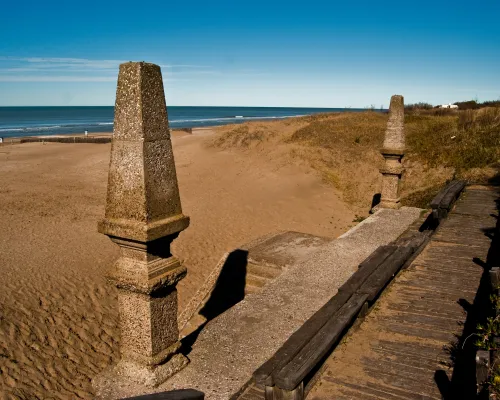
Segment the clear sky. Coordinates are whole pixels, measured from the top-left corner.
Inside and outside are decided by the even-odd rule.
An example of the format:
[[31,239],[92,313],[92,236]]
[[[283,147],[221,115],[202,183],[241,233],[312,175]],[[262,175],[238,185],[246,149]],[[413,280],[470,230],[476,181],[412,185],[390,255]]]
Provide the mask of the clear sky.
[[500,0],[384,1],[266,1],[256,0],[208,1],[166,0],[156,3],[149,1],[11,1],[2,2],[0,24],[0,106],[37,105],[113,105],[119,63],[125,61],[145,61],[161,64],[168,105],[271,106],[350,107],[387,106],[392,94],[403,94],[407,103],[423,101],[439,104],[476,98],[480,101],[500,99]]

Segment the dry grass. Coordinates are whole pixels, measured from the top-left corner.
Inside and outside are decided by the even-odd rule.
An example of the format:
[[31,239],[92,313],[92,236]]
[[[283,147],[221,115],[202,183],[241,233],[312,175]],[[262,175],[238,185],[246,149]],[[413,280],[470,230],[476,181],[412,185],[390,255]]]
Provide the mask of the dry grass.
[[410,151],[423,161],[434,167],[441,165],[454,168],[459,175],[472,168],[483,168],[497,161],[500,156],[500,108],[485,108],[478,110],[467,110],[458,112],[453,116],[407,115],[405,119],[405,127],[407,134],[407,143]]
[[[360,113],[341,113],[325,114],[268,122],[254,122],[218,128],[219,134],[209,144],[224,149],[237,148],[241,150],[269,153],[272,157],[282,157],[284,163],[294,163],[304,165],[320,174],[324,181],[338,188],[346,201],[355,206],[365,209],[369,208],[373,195],[380,190],[380,178],[379,169],[383,164],[383,158],[379,152],[383,139],[387,121],[387,114],[369,111]],[[404,119],[408,150],[404,160],[406,170],[402,184],[403,202],[407,205],[424,207],[447,181],[456,177],[479,183],[490,182],[497,173],[496,163],[500,161],[500,108],[491,107],[477,110],[419,110],[408,112]]]
[[253,144],[257,144],[261,142],[266,139],[265,131],[253,130],[251,132],[248,125],[240,125],[226,132],[225,132],[214,140],[213,144],[215,147],[228,148],[241,147],[245,148],[249,147]]

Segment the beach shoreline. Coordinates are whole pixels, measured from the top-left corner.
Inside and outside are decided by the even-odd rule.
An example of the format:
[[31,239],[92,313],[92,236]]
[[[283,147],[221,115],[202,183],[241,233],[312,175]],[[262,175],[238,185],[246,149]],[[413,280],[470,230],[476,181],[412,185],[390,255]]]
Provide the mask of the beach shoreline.
[[[71,107],[0,107],[0,137],[7,138],[25,136],[74,134],[92,133],[111,132],[113,128],[114,106],[98,107]],[[309,108],[281,107],[221,107],[183,106],[168,106],[169,125],[171,129],[208,128],[254,121],[277,121],[285,119],[321,113],[347,111],[362,111],[351,109]]]
[[[23,136],[4,138],[0,145],[19,144],[37,142],[54,142],[71,143],[71,139],[88,139],[88,141],[80,140],[74,140],[73,143],[107,143],[111,141],[114,132],[93,132],[88,134],[80,133],[77,134],[73,133],[66,133],[50,135],[45,135]],[[178,137],[193,135],[198,136],[204,136],[215,133],[215,130],[221,126],[214,126],[212,127],[200,127],[177,129],[170,129],[171,137]]]

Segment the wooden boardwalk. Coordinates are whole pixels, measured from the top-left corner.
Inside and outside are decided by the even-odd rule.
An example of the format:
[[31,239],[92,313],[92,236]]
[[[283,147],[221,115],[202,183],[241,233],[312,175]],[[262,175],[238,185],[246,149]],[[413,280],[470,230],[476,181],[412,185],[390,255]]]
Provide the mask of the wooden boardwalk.
[[359,328],[348,335],[326,361],[306,399],[312,400],[353,399],[475,399],[474,360],[473,347],[474,337],[467,338],[477,324],[478,310],[483,309],[484,296],[476,294],[480,287],[491,241],[491,233],[496,224],[498,212],[497,208],[498,190],[487,187],[468,187],[447,219],[443,221],[425,249],[413,262],[408,269],[401,272],[394,282],[384,293]]

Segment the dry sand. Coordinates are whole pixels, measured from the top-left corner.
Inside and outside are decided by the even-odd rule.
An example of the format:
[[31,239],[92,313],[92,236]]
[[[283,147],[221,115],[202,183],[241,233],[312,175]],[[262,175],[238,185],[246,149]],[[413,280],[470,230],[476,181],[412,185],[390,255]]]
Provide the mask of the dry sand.
[[[106,237],[97,233],[96,222],[103,216],[110,144],[87,144],[31,143],[0,146],[0,286],[0,398],[48,399],[92,398],[90,379],[117,358],[119,338],[115,292],[104,280],[104,272],[118,255],[117,247]],[[280,230],[296,230],[335,238],[352,224],[354,213],[342,202],[334,189],[325,185],[303,166],[295,166],[280,160],[236,150],[219,150],[205,146],[205,136],[176,134],[173,139],[183,210],[191,219],[191,226],[174,242],[173,253],[186,263],[189,276],[178,285],[181,309],[200,285],[223,253],[264,234]]]

